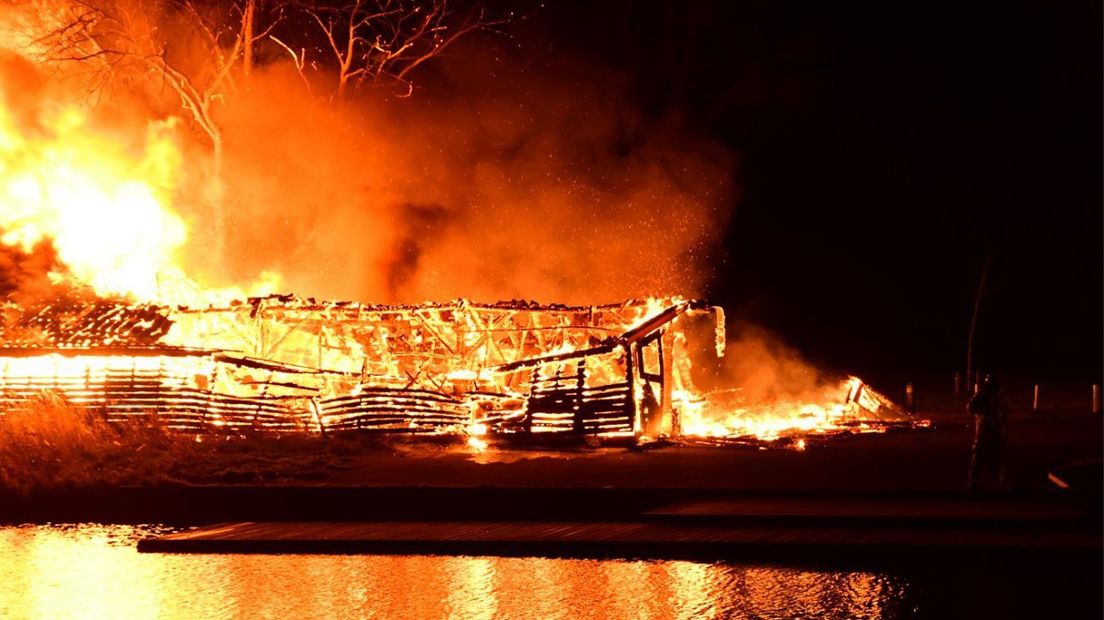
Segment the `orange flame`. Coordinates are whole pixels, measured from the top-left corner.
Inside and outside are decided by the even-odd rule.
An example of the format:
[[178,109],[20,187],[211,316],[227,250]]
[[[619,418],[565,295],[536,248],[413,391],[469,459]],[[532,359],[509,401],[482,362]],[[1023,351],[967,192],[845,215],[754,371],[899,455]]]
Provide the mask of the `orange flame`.
[[39,119],[45,129],[33,136],[22,130],[8,111],[0,106],[0,201],[5,206],[0,212],[1,242],[29,250],[37,241],[51,239],[62,261],[70,268],[72,275],[102,295],[124,295],[146,300],[157,299],[163,275],[179,276],[174,257],[187,238],[187,229],[182,219],[166,207],[181,154],[172,140],[172,122],[151,123],[143,154],[136,156],[124,151],[119,145],[86,129],[86,114],[75,107],[66,107]]
[[[98,295],[128,297],[136,300],[172,304],[205,305],[253,294],[271,294],[280,278],[267,272],[250,289],[206,289],[189,279],[181,265],[181,252],[189,238],[188,224],[171,206],[182,161],[174,119],[149,122],[143,146],[136,152],[127,149],[120,141],[91,127],[87,108],[73,104],[44,104],[31,122],[21,122],[9,108],[0,104],[0,229],[0,243],[29,251],[36,243],[49,239],[69,274],[50,274],[55,281],[69,278],[92,288]],[[0,95],[6,86],[0,82]]]

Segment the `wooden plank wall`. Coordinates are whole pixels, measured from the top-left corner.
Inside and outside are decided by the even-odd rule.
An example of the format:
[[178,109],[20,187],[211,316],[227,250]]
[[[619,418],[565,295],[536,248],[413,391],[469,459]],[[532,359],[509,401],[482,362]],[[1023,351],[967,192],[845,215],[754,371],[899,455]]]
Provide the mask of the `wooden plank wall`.
[[479,420],[491,432],[515,432],[593,434],[632,432],[632,420],[627,408],[632,393],[628,383],[587,387],[584,378],[585,360],[573,362],[574,373],[542,377],[533,384],[526,406],[517,402],[517,395],[480,394],[456,396],[425,389],[361,386],[355,393],[325,398],[307,395],[270,395],[263,389],[254,395],[233,395],[195,387],[191,373],[210,372],[212,361],[203,357],[162,359],[119,355],[109,358],[97,356],[82,363],[79,357],[53,363],[9,363],[0,358],[0,412],[27,407],[45,393],[59,397],[68,404],[100,413],[110,423],[154,423],[173,430],[198,433],[303,432],[335,433],[361,431],[416,433],[463,433],[476,421],[474,400],[487,404]]

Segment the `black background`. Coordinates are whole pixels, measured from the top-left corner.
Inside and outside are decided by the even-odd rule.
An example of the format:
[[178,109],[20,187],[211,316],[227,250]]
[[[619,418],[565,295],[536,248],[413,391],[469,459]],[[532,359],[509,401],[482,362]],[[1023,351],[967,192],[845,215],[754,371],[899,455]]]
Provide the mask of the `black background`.
[[979,317],[978,360],[981,367],[1034,378],[1101,376],[1102,356],[1102,112],[1101,11],[1099,3],[869,3],[560,1],[537,7],[518,30],[519,40],[546,40],[548,47],[626,72],[639,106],[657,117],[677,111],[692,130],[729,146],[741,159],[736,181],[742,191],[708,295],[735,315],[769,327],[821,365],[879,376],[963,369],[968,328],[982,264],[992,257],[990,286]]

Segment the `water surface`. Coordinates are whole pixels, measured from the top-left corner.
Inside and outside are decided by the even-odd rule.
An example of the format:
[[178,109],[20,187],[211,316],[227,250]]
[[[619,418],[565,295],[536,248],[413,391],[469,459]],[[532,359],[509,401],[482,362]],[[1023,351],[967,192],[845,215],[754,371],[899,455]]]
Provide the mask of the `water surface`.
[[28,618],[169,618],[513,618],[881,618],[908,615],[906,580],[872,572],[818,571],[721,563],[436,556],[210,555],[138,554],[135,549],[137,539],[166,530],[152,526],[50,525],[0,528],[0,618]]

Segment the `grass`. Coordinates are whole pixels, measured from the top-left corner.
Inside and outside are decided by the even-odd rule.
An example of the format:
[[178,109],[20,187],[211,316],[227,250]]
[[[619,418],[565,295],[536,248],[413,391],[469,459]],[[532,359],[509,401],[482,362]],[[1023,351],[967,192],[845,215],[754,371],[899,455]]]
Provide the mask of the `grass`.
[[326,439],[303,435],[258,435],[253,437],[184,434],[165,429],[153,415],[126,425],[109,424],[95,412],[68,405],[59,397],[46,393],[13,409],[0,412],[0,488],[24,493],[39,490],[135,485],[287,483],[323,480],[330,472],[350,468],[357,455],[390,447],[379,439],[363,438]]

